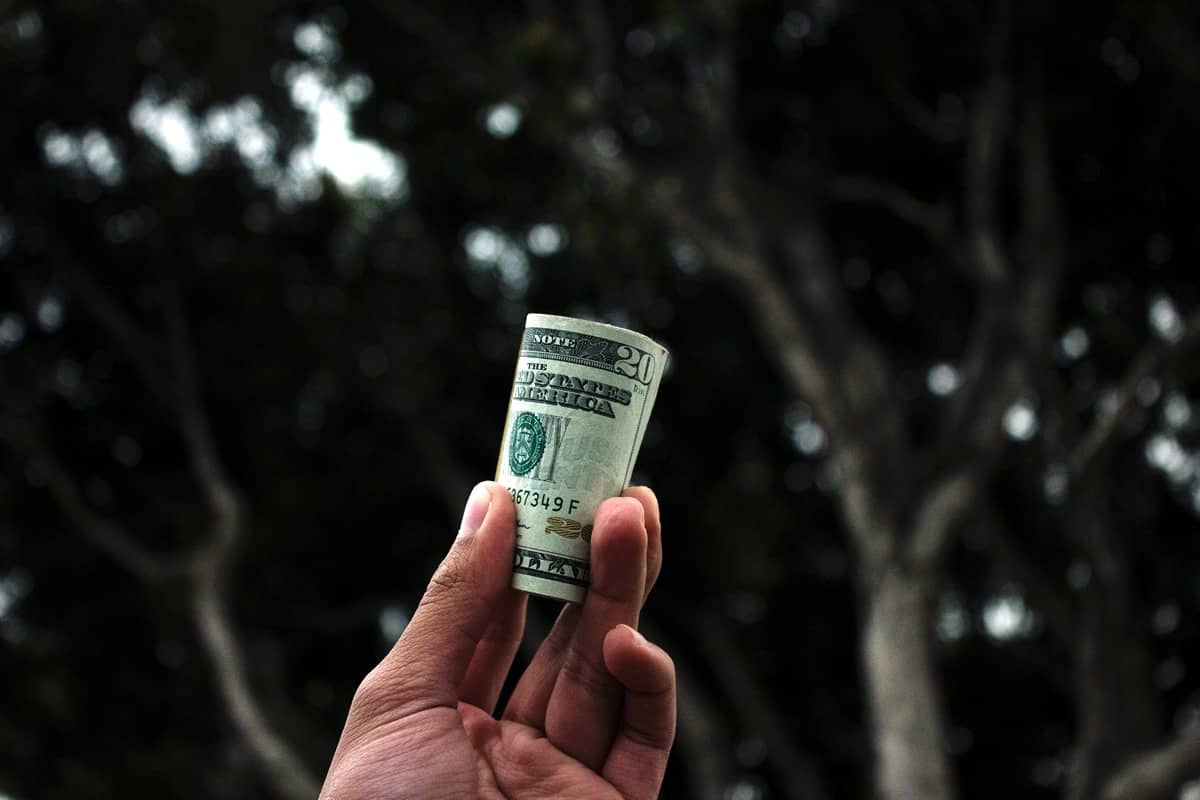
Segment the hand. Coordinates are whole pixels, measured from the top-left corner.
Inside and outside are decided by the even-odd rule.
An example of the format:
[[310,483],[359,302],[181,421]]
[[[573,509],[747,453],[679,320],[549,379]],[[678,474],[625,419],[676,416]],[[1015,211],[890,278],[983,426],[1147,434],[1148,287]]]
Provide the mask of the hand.
[[515,532],[515,510],[509,493],[496,483],[477,485],[467,503],[460,532],[399,641],[358,688],[321,794],[322,800],[361,800],[497,798],[647,799],[657,797],[675,730],[675,675],[671,657],[636,632],[639,613],[661,566],[661,533],[657,502],[651,490],[635,487],[601,505],[596,518],[591,549],[592,582],[583,605],[566,605],[517,685],[500,720],[492,712],[523,635],[526,595],[509,587]]

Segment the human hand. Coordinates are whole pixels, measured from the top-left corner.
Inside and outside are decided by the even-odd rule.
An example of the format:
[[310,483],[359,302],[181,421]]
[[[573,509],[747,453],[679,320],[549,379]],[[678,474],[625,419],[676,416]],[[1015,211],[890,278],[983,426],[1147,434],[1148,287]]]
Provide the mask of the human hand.
[[322,800],[396,800],[403,798],[550,798],[639,800],[657,797],[675,730],[675,675],[671,657],[636,632],[639,613],[661,567],[661,532],[657,501],[650,490],[638,486],[602,504],[596,516],[591,549],[592,583],[582,605],[567,604],[519,681],[501,718],[492,713],[523,635],[527,595],[509,587],[515,534],[515,510],[509,493],[497,483],[484,482],[469,497],[458,537],[436,573],[403,635],[382,662],[366,676],[357,691],[321,793]]

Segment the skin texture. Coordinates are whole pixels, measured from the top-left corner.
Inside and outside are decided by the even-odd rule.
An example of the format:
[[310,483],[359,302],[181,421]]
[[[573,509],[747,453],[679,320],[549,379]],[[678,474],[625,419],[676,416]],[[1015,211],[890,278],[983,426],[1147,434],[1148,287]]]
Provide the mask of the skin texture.
[[657,797],[675,730],[675,673],[670,656],[636,632],[639,613],[662,565],[661,531],[657,501],[650,489],[635,487],[601,505],[596,518],[591,550],[592,583],[583,605],[567,605],[519,681],[502,716],[494,716],[496,701],[524,633],[526,595],[509,588],[515,533],[515,512],[509,492],[493,482],[477,485],[466,505],[461,532],[436,572],[404,635],[358,688],[321,793],[322,800],[367,800],[497,798],[649,799]]

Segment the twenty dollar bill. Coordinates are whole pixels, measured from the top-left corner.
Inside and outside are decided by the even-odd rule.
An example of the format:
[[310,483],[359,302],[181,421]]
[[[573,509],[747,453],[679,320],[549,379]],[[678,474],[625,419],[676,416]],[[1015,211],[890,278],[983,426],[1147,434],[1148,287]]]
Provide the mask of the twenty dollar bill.
[[517,513],[517,539],[512,586],[525,592],[580,603],[590,582],[589,553],[594,516],[602,500],[619,495],[629,482],[668,356],[665,348],[639,333],[609,325],[566,317],[530,314],[526,320],[497,468],[497,480],[512,493]]

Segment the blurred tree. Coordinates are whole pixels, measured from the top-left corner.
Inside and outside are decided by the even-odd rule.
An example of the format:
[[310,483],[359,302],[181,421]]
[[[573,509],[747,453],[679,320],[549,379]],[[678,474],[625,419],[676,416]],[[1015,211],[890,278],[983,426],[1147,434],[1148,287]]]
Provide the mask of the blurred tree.
[[728,3],[432,5],[396,0],[357,5],[90,3],[0,4],[0,62],[9,103],[0,139],[0,252],[8,293],[0,303],[0,429],[7,480],[0,484],[0,671],[11,696],[0,731],[0,790],[20,797],[313,795],[356,682],[403,626],[473,480],[491,471],[519,329],[527,310],[573,313],[631,325],[670,344],[675,358],[638,470],[660,492],[668,522],[668,564],[647,619],[681,666],[680,736],[666,795],[696,797],[1169,797],[1200,772],[1196,635],[1198,475],[1195,348],[1200,326],[1193,274],[1197,53],[1190,6],[1170,0],[1069,9],[1034,3],[925,2],[903,12],[842,0]]

